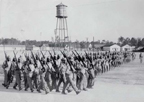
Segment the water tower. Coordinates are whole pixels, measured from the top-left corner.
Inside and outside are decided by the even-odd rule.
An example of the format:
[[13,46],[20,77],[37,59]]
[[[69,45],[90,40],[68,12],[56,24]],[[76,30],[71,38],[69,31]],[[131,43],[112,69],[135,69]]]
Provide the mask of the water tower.
[[56,17],[57,19],[55,33],[55,42],[61,44],[59,43],[63,44],[64,47],[66,45],[64,44],[69,42],[68,32],[67,19],[67,15],[66,10],[67,6],[61,3],[60,4],[56,6]]

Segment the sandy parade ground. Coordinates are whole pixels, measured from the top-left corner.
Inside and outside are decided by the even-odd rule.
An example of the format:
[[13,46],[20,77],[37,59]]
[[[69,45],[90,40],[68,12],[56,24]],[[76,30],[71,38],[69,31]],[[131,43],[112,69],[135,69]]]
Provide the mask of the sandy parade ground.
[[54,89],[51,93],[50,93],[46,95],[45,94],[44,92],[40,93],[37,93],[35,90],[32,94],[30,91],[26,91],[22,90],[22,91],[15,90],[12,88],[13,84],[11,84],[9,89],[5,89],[2,85],[3,81],[3,74],[0,74],[0,102],[144,102],[144,61],[141,65],[140,63],[137,54],[137,58],[133,61],[129,63],[124,64],[121,66],[114,69],[111,69],[111,71],[105,73],[97,76],[94,88],[92,89],[88,89],[88,91],[83,91],[78,95],[75,94],[74,91],[66,95],[64,95],[60,93],[56,93]]

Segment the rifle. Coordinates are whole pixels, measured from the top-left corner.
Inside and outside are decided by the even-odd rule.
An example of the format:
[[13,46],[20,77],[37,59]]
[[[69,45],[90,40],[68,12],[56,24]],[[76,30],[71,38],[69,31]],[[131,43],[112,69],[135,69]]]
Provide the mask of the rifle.
[[4,68],[4,69],[8,67],[7,55],[5,51],[4,50],[5,58],[5,63],[3,63],[2,68]]
[[44,59],[45,57],[42,51],[40,51],[43,57]]
[[36,69],[37,66],[36,59],[32,51],[31,50],[32,57],[34,61],[34,65]]
[[72,66],[74,66],[72,64],[64,52],[61,51],[61,52],[65,58],[66,58],[69,65],[73,73],[75,70],[75,68],[74,70]]
[[92,61],[88,54],[87,54],[85,50],[86,57],[92,64]]
[[38,56],[36,53],[36,55],[42,67],[42,71],[45,72],[45,69],[42,62]]
[[90,63],[92,67],[93,69],[94,67],[94,66],[92,62],[92,60],[86,52],[85,50],[86,57],[90,62]]
[[16,53],[13,51],[16,63],[16,70],[19,70],[20,69],[18,63],[17,56],[16,58]]
[[75,51],[77,54],[80,61],[82,62],[84,67],[86,67],[86,65],[81,57],[76,50]]
[[[42,51],[41,52],[42,55],[45,59],[45,57]],[[48,63],[45,64],[48,66],[49,70],[50,69]],[[50,70],[49,72],[51,72]]]
[[76,58],[78,58],[76,54],[72,51],[72,52]]
[[56,61],[55,60],[50,51],[49,52],[49,53],[53,61],[53,65],[57,67]]
[[5,58],[6,59],[7,59],[7,55],[5,51],[4,50]]

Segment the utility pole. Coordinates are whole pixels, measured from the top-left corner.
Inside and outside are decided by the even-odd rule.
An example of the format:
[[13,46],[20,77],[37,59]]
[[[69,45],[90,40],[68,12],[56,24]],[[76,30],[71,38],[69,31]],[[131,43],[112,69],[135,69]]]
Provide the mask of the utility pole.
[[93,46],[92,44],[93,48],[93,53],[94,51],[94,36],[93,39]]
[[93,51],[92,56],[92,61],[94,57],[94,36],[93,38],[93,43],[92,47]]
[[88,49],[88,38],[86,38],[87,46],[87,51]]

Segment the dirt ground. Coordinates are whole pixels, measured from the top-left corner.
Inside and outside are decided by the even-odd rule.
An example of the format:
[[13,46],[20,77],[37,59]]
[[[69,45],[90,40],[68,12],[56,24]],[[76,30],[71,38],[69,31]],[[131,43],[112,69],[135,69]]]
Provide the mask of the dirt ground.
[[144,102],[144,61],[141,65],[137,56],[136,60],[126,64],[123,64],[123,65],[103,74],[97,76],[94,88],[87,91],[83,91],[78,95],[77,95],[73,92],[70,93],[66,95],[60,94],[62,93],[57,93],[54,91],[46,95],[44,93],[37,93],[35,90],[33,94],[29,91],[25,92],[24,90],[20,91],[19,91],[12,89],[13,84],[9,89],[6,89],[1,85],[3,81],[3,76],[4,75],[0,74],[0,102]]

